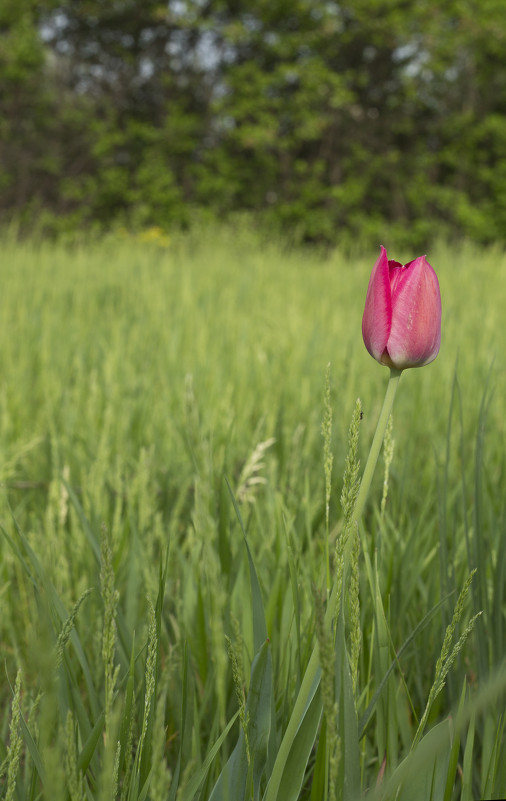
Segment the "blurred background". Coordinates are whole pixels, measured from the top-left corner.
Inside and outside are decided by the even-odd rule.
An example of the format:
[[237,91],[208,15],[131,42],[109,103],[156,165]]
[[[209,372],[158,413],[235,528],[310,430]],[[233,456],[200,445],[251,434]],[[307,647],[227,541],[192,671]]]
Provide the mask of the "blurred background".
[[0,9],[0,221],[56,235],[77,230],[185,228],[202,219],[211,221],[244,216],[269,230],[282,230],[296,242],[370,246],[391,239],[417,247],[438,238],[466,238],[482,243],[506,241],[506,18],[504,0],[280,0],[168,0],[1,0]]

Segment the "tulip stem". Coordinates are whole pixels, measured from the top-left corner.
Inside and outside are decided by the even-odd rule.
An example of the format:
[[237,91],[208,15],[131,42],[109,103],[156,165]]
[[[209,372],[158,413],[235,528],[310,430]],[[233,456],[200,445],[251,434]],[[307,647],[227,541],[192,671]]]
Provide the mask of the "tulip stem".
[[[319,649],[316,643],[305,671],[296,701],[283,738],[281,742],[266,792],[265,801],[277,801],[284,768],[288,759],[295,737],[305,716],[311,699],[318,685],[320,678]],[[358,524],[361,518],[382,444],[402,370],[391,368],[389,380],[383,404],[361,482],[353,515],[353,525]],[[328,601],[325,617],[325,626],[330,629],[334,616],[339,582],[335,581]]]
[[361,518],[383,441],[385,432],[402,371],[395,368],[391,368],[386,393],[374,436],[364,470],[355,506],[353,517],[353,523],[359,523]]

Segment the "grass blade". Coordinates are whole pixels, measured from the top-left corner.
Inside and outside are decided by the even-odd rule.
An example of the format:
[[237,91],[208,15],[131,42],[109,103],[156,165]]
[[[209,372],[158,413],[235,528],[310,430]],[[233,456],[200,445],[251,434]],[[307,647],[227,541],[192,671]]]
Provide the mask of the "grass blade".
[[245,712],[246,732],[241,728],[237,745],[221,773],[210,797],[209,801],[242,801],[251,798],[251,784],[255,801],[259,798],[260,782],[266,764],[271,718],[272,665],[270,644],[267,639],[254,659],[251,670],[251,677]]
[[451,801],[457,770],[460,747],[461,726],[460,723],[463,713],[466,695],[467,682],[464,680],[461,696],[457,712],[456,726],[453,735],[453,740],[449,760],[448,770],[443,801]]
[[238,710],[233,716],[219,737],[208,752],[204,761],[200,768],[196,771],[183,789],[181,801],[192,801],[200,786],[202,784],[213,761],[219,751],[229,732],[240,714]]
[[463,759],[462,774],[461,801],[474,801],[475,796],[473,792],[473,784],[472,780],[473,774],[473,757],[475,726],[475,715],[474,712],[471,716],[468,728]]
[[278,792],[273,798],[277,801],[295,801],[299,796],[306,772],[307,764],[316,738],[322,715],[322,704],[319,680],[309,701],[290,750],[283,772]]
[[395,667],[399,664],[399,660],[402,655],[415,639],[420,632],[425,628],[436,613],[446,602],[449,598],[445,598],[440,601],[425,615],[399,649],[395,657],[392,661],[388,669],[382,678],[358,724],[359,739],[362,739],[372,718],[377,702],[387,683],[388,679]]

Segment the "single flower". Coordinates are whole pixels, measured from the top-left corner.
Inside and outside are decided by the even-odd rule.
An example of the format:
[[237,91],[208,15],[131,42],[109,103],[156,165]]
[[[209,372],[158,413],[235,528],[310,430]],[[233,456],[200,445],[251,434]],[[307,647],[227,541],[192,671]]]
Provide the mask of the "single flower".
[[441,301],[439,283],[435,272],[424,255],[404,265],[388,259],[386,249],[381,246],[381,253],[370,275],[362,323],[363,340],[369,353],[380,363],[399,370],[426,365],[435,359],[439,351],[441,334]]

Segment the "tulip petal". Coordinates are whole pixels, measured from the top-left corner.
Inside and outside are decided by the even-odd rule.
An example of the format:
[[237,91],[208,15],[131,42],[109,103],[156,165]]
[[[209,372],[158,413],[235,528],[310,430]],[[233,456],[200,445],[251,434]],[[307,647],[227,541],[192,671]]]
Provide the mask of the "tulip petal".
[[424,365],[435,359],[439,351],[441,330],[441,302],[438,279],[433,269],[423,255],[404,266],[395,276],[395,288],[392,299],[392,322],[386,347],[392,364],[399,369]]
[[388,342],[392,318],[392,306],[389,273],[389,265],[386,249],[382,245],[380,255],[371,273],[366,298],[362,324],[363,339],[367,349],[374,358],[380,361]]

